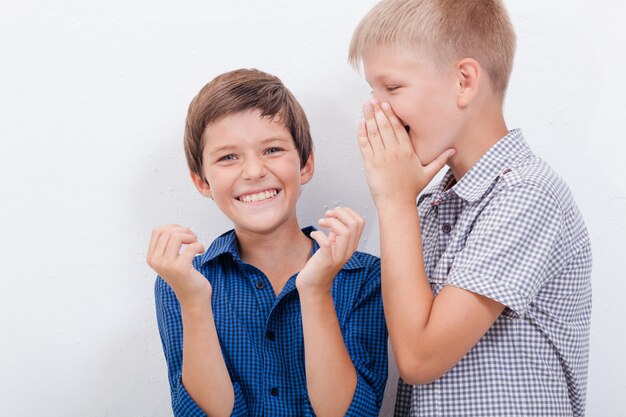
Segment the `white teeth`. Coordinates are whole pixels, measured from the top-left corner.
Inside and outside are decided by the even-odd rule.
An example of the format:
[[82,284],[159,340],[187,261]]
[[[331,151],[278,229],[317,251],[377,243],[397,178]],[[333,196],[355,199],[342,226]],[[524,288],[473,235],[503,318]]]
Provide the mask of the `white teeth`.
[[246,203],[251,202],[256,202],[265,200],[274,197],[279,192],[276,190],[268,190],[270,191],[259,192],[261,193],[250,194],[239,197],[239,200]]

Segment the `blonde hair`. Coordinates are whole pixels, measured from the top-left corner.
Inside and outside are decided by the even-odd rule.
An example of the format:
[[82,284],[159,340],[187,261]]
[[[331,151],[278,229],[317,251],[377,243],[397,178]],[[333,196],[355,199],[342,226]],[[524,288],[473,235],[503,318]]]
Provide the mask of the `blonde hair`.
[[501,0],[383,0],[375,6],[361,21],[354,32],[349,50],[349,61],[357,70],[364,53],[375,47],[411,47],[433,59],[435,64],[441,67],[465,58],[472,58],[478,61],[486,72],[496,93],[504,95],[510,78],[515,51],[516,37],[508,14]]

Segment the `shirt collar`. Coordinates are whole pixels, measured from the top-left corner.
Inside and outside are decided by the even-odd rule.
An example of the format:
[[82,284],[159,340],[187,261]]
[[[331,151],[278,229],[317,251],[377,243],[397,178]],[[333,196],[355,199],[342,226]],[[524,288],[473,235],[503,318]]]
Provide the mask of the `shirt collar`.
[[435,193],[445,200],[444,193],[453,192],[461,198],[471,203],[480,200],[498,177],[507,172],[513,163],[522,157],[530,155],[531,151],[524,139],[521,129],[516,129],[510,131],[506,136],[501,139],[486,152],[458,182],[455,181],[451,170],[448,171],[438,186]]
[[[230,254],[235,261],[241,262],[235,230],[231,230],[216,238],[204,254],[200,258],[200,264],[203,265],[224,254]],[[347,270],[363,268],[364,267],[360,260],[353,255],[343,267],[342,269]],[[310,237],[311,232],[318,230],[311,225],[300,230],[313,241],[312,255],[316,253],[319,248],[318,243]]]
[[226,232],[215,239],[203,255],[201,255],[200,264],[203,265],[224,254],[229,254],[236,260],[240,261],[239,253],[235,231],[234,229]]

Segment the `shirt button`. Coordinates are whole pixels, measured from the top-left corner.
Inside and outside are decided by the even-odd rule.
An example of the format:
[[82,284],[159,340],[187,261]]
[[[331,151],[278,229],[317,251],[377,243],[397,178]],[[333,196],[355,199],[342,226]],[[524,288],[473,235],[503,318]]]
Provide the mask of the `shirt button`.
[[278,396],[279,392],[278,388],[276,387],[272,387],[270,390],[270,394],[273,396]]
[[256,283],[256,287],[257,289],[261,289],[265,288],[265,283],[262,281],[257,281]]
[[275,334],[274,332],[270,330],[271,331],[267,331],[266,336],[268,340],[273,341],[275,340]]
[[452,228],[451,224],[445,223],[442,227],[443,232],[447,234],[451,232]]

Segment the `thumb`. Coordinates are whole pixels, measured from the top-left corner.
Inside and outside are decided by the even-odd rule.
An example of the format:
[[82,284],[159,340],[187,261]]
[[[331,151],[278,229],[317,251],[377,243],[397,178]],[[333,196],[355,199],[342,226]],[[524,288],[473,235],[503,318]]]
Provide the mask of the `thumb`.
[[191,263],[194,257],[198,254],[202,254],[204,251],[204,246],[199,242],[195,242],[188,245],[180,256],[182,261],[183,259],[185,263]]
[[311,232],[310,236],[317,242],[321,250],[323,250],[329,247],[331,242],[329,238],[322,232],[318,230],[316,231]]
[[451,157],[456,153],[455,149],[450,148],[440,154],[437,158],[423,168],[426,174],[429,178],[434,177],[446,164],[450,157]]

